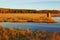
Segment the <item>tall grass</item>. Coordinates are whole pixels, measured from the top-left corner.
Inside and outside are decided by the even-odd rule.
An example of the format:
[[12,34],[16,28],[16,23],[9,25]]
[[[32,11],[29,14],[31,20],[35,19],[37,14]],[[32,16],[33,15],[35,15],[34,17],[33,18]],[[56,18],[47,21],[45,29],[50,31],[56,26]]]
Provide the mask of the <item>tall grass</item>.
[[9,27],[11,28],[6,28],[2,26],[0,26],[0,40],[60,40],[60,32],[53,31],[55,32],[49,32],[45,30],[38,30],[36,31],[28,29],[25,30],[20,28],[13,28]]

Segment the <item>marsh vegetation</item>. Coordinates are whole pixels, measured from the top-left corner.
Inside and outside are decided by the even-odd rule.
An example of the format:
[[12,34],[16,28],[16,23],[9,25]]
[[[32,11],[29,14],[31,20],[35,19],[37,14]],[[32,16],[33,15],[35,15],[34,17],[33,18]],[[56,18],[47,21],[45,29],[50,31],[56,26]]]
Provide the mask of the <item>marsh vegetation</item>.
[[13,28],[9,27],[11,28],[6,28],[0,25],[0,40],[60,40],[60,32],[55,32],[57,31],[51,32],[44,30],[38,30],[36,31],[28,29],[25,30],[20,28]]

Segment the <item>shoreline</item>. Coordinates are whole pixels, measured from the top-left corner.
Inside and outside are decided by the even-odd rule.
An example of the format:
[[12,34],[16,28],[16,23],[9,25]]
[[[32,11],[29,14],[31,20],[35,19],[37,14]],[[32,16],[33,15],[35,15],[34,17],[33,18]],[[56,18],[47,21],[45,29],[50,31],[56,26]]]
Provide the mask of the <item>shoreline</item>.
[[28,14],[30,13],[26,14],[16,14],[12,13],[14,14],[10,14],[6,13],[8,14],[0,14],[0,22],[22,22],[20,23],[27,22],[32,22],[36,23],[34,22],[39,23],[57,23],[58,21],[57,20],[53,20],[51,16],[47,17],[47,15],[45,14]]

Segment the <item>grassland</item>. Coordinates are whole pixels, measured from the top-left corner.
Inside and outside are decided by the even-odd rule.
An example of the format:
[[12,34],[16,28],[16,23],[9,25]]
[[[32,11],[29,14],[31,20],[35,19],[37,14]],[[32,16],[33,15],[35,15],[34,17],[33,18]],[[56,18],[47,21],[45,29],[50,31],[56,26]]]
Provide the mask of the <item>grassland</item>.
[[58,21],[52,20],[52,17],[47,17],[47,15],[45,14],[37,14],[39,13],[35,14],[31,13],[33,14],[25,13],[22,14],[20,13],[21,14],[17,13],[18,14],[12,13],[13,14],[9,13],[3,14],[1,12],[0,17],[0,22],[34,22],[45,23],[43,22],[48,23],[54,23]]
[[20,28],[13,28],[9,27],[11,28],[6,28],[0,25],[0,40],[60,40],[60,32],[56,32],[55,30],[55,32],[51,32],[44,30],[36,30],[38,31],[30,30],[28,29],[24,30]]

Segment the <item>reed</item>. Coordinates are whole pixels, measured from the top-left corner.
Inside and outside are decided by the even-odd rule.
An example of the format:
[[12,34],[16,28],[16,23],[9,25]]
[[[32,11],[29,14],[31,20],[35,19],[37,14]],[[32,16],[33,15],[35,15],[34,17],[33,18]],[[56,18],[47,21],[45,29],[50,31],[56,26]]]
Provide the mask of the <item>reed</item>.
[[0,25],[0,40],[60,40],[60,32],[55,32],[57,31],[51,32],[44,30],[38,30],[36,31],[28,29],[25,30],[20,28],[13,28],[9,27],[11,28],[6,28]]

